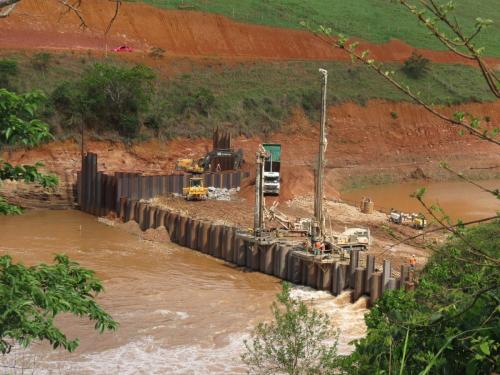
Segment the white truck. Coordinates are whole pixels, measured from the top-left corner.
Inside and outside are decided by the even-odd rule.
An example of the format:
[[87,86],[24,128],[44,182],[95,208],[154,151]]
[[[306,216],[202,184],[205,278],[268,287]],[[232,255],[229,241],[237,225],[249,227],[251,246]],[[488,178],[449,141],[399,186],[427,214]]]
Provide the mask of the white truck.
[[263,144],[264,149],[269,152],[270,156],[265,162],[264,166],[263,183],[263,193],[266,195],[280,195],[280,168],[281,148],[281,144],[272,144]]

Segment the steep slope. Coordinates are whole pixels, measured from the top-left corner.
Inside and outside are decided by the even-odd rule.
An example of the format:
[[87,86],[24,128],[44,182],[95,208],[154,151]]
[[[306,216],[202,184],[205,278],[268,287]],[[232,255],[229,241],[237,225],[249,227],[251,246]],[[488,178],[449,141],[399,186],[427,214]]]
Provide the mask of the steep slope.
[[[107,44],[110,48],[125,43],[144,51],[153,46],[164,48],[169,56],[211,57],[228,59],[337,60],[348,60],[349,58],[343,51],[332,48],[312,34],[305,31],[285,29],[238,23],[220,15],[186,11],[170,11],[158,9],[147,5],[125,3],[107,39]],[[97,0],[86,0],[82,6],[82,13],[90,28],[82,31],[79,27],[80,21],[74,14],[61,15],[64,9],[57,1],[24,0],[11,16],[2,20],[2,32],[0,36],[0,48],[49,48],[72,49],[106,49],[106,43],[103,32],[114,11],[112,2]],[[384,61],[403,61],[409,57],[414,48],[398,41],[394,40],[384,44],[373,45],[361,42],[361,49],[369,48],[375,58]],[[471,64],[471,62],[445,51],[419,50],[423,55],[437,62]],[[500,60],[490,59],[491,63],[498,64]]]
[[[330,196],[336,195],[336,190],[360,178],[367,182],[386,181],[400,181],[410,177],[417,168],[421,169],[424,175],[437,178],[450,178],[439,166],[439,161],[446,161],[457,170],[463,170],[465,174],[489,173],[488,177],[493,177],[497,169],[475,169],[470,168],[500,165],[500,157],[496,146],[467,135],[460,136],[457,129],[443,122],[416,105],[405,103],[393,103],[375,100],[362,107],[349,103],[329,108],[328,124],[329,128],[329,140],[327,152],[327,182],[326,193]],[[269,141],[281,143],[283,148],[282,162],[283,190],[280,199],[285,200],[313,192],[313,169],[318,147],[317,143],[319,137],[318,124],[312,124],[301,112],[296,112],[280,132],[266,139],[240,137],[235,139],[234,147],[244,149],[246,163],[245,168],[253,174],[254,168],[254,155],[259,143]],[[134,171],[148,173],[168,173],[174,170],[175,161],[181,157],[201,157],[209,148],[212,141],[204,139],[178,139],[165,143],[154,141],[127,147],[120,143],[88,141],[86,150],[99,153],[99,169],[105,171]],[[63,182],[73,183],[80,165],[80,148],[78,144],[67,141],[51,143],[31,150],[12,150],[1,155],[5,160],[15,163],[31,163],[44,159],[47,169],[58,172]],[[488,116],[494,121],[500,117],[500,102],[459,106],[461,110]],[[451,114],[458,107],[443,108],[444,113]],[[253,191],[251,186],[244,190],[250,199]],[[392,110],[398,113],[398,118],[393,120],[389,114]]]

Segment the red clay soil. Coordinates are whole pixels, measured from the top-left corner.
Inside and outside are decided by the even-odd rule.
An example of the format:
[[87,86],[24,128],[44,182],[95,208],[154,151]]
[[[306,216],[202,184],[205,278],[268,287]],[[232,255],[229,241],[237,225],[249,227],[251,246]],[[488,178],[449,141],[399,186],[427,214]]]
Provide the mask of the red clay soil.
[[[137,48],[139,55],[154,46],[163,48],[168,56],[204,57],[230,59],[333,60],[349,60],[348,55],[343,51],[331,47],[310,33],[305,31],[239,23],[221,15],[189,11],[162,10],[143,4],[124,3],[107,39],[107,44],[111,48],[124,44]],[[63,49],[104,50],[106,45],[103,31],[114,13],[114,2],[99,0],[86,0],[82,5],[81,12],[89,27],[85,31],[79,27],[80,21],[75,14],[63,14],[64,8],[55,0],[23,0],[12,14],[1,21],[0,48],[33,49]],[[361,43],[360,48],[371,50],[374,58],[381,61],[405,61],[415,49],[400,41],[394,40],[384,44]],[[435,62],[473,64],[474,62],[445,51],[418,50],[422,54]],[[492,64],[500,64],[500,59],[489,59]]]
[[[329,140],[327,151],[326,196],[331,197],[338,196],[337,190],[350,178],[388,174],[399,180],[409,178],[415,170],[420,169],[419,173],[431,177],[440,177],[439,162],[445,160],[454,168],[469,170],[469,168],[500,165],[500,156],[496,146],[468,135],[458,136],[458,130],[439,120],[418,106],[407,103],[393,103],[376,100],[370,101],[365,108],[349,103],[336,107],[330,107],[328,112]],[[313,167],[318,148],[319,129],[317,123],[311,125],[302,112],[297,111],[284,126],[281,133],[275,134],[266,139],[240,137],[233,140],[234,148],[243,148],[246,162],[244,168],[253,174],[255,153],[258,144],[265,141],[282,143],[282,193],[279,201],[285,201],[294,197],[313,194]],[[211,140],[201,139],[178,139],[165,143],[153,141],[127,147],[120,143],[90,141],[86,146],[87,150],[98,153],[98,166],[101,171],[124,171],[150,173],[169,173],[173,171],[176,159],[183,157],[199,158],[211,148]],[[51,143],[32,150],[13,150],[4,152],[3,159],[13,163],[32,163],[39,160],[44,161],[47,169],[59,174],[63,182],[72,183],[80,166],[80,146],[72,141]],[[491,103],[460,105],[460,110],[491,117],[492,124],[500,120],[500,101]],[[240,195],[248,200],[253,198],[252,179],[248,179]],[[442,110],[449,114],[459,109],[451,107]],[[398,114],[397,120],[391,117],[391,111]]]

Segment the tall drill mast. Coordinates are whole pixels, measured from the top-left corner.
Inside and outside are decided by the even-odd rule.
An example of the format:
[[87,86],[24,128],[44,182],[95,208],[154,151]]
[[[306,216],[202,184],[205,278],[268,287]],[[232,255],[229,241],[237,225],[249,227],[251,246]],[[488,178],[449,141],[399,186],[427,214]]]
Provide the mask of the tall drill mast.
[[260,145],[256,153],[256,184],[255,193],[254,224],[254,233],[256,237],[259,237],[261,232],[263,228],[263,214],[264,216],[263,208],[264,204],[263,193],[263,176],[265,160],[271,155],[264,149],[262,145]]
[[323,76],[322,95],[322,103],[321,114],[320,129],[319,152],[317,168],[316,167],[315,189],[314,210],[315,220],[318,225],[318,231],[315,236],[322,240],[325,233],[325,225],[323,213],[323,190],[324,180],[325,154],[327,145],[326,132],[326,105],[327,83],[328,72],[324,69],[318,69]]

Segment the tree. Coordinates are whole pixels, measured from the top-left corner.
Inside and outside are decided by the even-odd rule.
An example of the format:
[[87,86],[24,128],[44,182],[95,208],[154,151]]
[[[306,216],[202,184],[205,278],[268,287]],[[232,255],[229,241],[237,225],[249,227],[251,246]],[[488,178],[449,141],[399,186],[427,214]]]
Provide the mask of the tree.
[[4,354],[9,353],[14,343],[26,347],[36,340],[49,342],[54,349],[61,347],[69,351],[74,351],[79,344],[79,339],[68,339],[64,333],[55,325],[54,320],[60,313],[70,313],[79,317],[86,317],[95,323],[95,329],[102,333],[106,330],[113,330],[117,329],[117,323],[95,302],[95,298],[103,289],[102,283],[95,277],[94,272],[80,266],[63,255],[56,255],[54,265],[39,264],[31,267],[27,267],[20,263],[15,264],[8,255],[0,257],[0,352]]
[[[368,329],[366,337],[356,341],[356,350],[346,363],[346,371],[355,374],[370,374],[379,373],[383,369],[389,374],[425,374],[429,373],[446,374],[490,374],[500,372],[500,317],[499,310],[500,292],[499,288],[500,272],[490,263],[483,264],[481,258],[470,253],[467,243],[461,238],[454,235],[442,246],[437,248],[421,274],[418,286],[414,292],[394,291],[385,293],[365,318]],[[490,256],[498,259],[500,255],[500,219],[496,221],[463,230],[463,235],[467,241],[474,243]]]
[[[79,343],[78,339],[69,339],[55,325],[54,320],[60,313],[70,313],[79,317],[87,317],[95,323],[95,329],[100,332],[116,329],[117,323],[95,302],[95,298],[103,289],[102,283],[95,276],[93,271],[83,268],[63,255],[56,255],[54,265],[40,264],[29,268],[20,263],[14,264],[9,255],[0,256],[0,352],[7,354],[15,343],[25,347],[37,340],[47,340],[54,348],[62,347],[69,351],[75,350]],[[36,118],[36,110],[44,97],[39,93],[32,93],[17,95],[4,89],[0,89],[0,144],[14,144],[34,147],[44,141],[52,139],[48,126]],[[43,164],[15,166],[0,160],[0,181],[7,179],[39,183],[45,187],[54,187],[59,182],[56,176],[42,174],[36,169]],[[0,214],[21,214],[21,209],[8,203],[0,195]]]
[[249,368],[249,372],[253,374],[288,374],[292,375],[319,374],[332,374],[336,364],[336,346],[338,334],[331,327],[330,317],[309,307],[304,302],[294,300],[290,294],[290,287],[289,283],[284,283],[282,291],[277,296],[278,303],[274,302],[272,306],[273,321],[269,323],[260,323],[256,328],[250,341],[245,341],[246,352],[242,356],[242,360]]
[[[56,93],[67,95],[66,100],[70,102],[70,108],[75,108],[84,122],[88,126],[96,126],[103,131],[109,129],[118,131],[123,136],[132,137],[137,134],[141,124],[142,116],[148,109],[151,100],[152,84],[155,77],[154,72],[141,64],[131,68],[123,68],[105,64],[96,64],[87,70],[81,80],[76,82],[73,87],[56,90]],[[64,105],[63,95],[58,95],[58,100]]]
[[430,60],[417,53],[414,51],[410,57],[405,61],[402,70],[410,77],[416,79],[423,77],[429,70]]
[[[382,297],[366,318],[368,329],[367,337],[357,343],[356,350],[348,361],[349,371],[360,374],[385,373],[394,374],[411,373],[498,373],[500,338],[498,332],[499,323],[500,279],[500,266],[498,237],[500,224],[497,216],[479,220],[483,222],[494,220],[491,224],[484,224],[466,231],[466,223],[458,221],[455,225],[438,205],[431,205],[424,201],[425,189],[421,189],[413,194],[441,229],[452,233],[451,241],[442,248],[431,247],[434,254],[421,275],[415,293],[392,292]],[[407,9],[449,50],[462,57],[476,62],[489,89],[496,97],[500,98],[500,80],[495,71],[487,65],[483,57],[484,49],[476,45],[477,36],[493,22],[478,17],[473,31],[465,32],[453,14],[455,6],[453,0],[443,4],[436,0],[398,0],[400,4]],[[409,87],[397,81],[392,70],[370,57],[370,51],[357,51],[358,43],[351,43],[342,35],[335,40],[334,45],[349,54],[353,60],[364,64],[438,118],[460,129],[460,134],[468,134],[495,145],[500,145],[498,138],[499,129],[488,121],[486,127],[482,123],[483,117],[460,111],[451,116],[445,115],[431,104],[427,103]],[[441,163],[444,169],[499,198],[499,189],[488,189],[456,172],[445,163]],[[320,28],[320,34],[330,34],[332,30]],[[398,242],[406,242],[416,236]]]
[[[44,100],[43,94],[36,92],[18,95],[5,89],[0,89],[0,151],[3,145],[21,145],[30,147],[35,146],[45,141],[52,139],[48,125],[36,118],[36,112],[39,106]],[[33,166],[26,165],[20,166],[14,166],[5,162],[0,159],[0,184],[2,180],[23,180],[26,182],[31,182],[38,183],[47,188],[52,188],[57,185],[58,181],[57,177],[52,175],[45,175],[39,172],[38,168],[44,165],[41,163],[37,163]],[[18,214],[22,212],[21,208],[11,205],[3,198],[0,195],[0,214]]]

